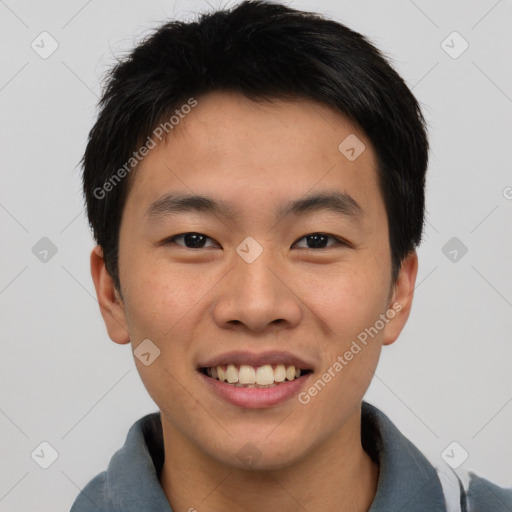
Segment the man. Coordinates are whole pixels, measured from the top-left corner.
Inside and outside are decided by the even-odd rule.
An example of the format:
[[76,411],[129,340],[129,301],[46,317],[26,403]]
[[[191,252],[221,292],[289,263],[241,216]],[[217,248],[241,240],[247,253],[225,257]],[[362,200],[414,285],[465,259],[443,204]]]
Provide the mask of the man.
[[417,100],[378,50],[359,34],[338,23],[270,2],[246,1],[229,10],[213,12],[191,23],[171,22],[161,27],[113,69],[83,160],[83,178],[89,218],[97,243],[91,255],[91,270],[100,307],[110,338],[118,344],[131,343],[140,377],[160,411],[142,418],[131,428],[125,446],[114,455],[107,471],[92,479],[77,499],[71,511],[282,511],[493,511],[512,510],[512,493],[472,474],[439,473],[378,409],[363,401],[383,348],[396,340],[409,317],[418,265],[415,249],[421,239],[424,217],[424,189],[429,149],[424,121]]

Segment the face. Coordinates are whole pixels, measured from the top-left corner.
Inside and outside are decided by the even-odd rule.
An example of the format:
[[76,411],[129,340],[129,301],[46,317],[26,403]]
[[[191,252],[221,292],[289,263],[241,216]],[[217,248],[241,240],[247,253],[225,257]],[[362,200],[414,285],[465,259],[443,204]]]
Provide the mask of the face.
[[[92,255],[92,272],[110,338],[119,343],[131,342],[135,352],[140,343],[144,362],[135,357],[136,365],[147,390],[160,409],[165,432],[179,437],[197,452],[232,467],[282,468],[307,455],[352,425],[376,367],[382,345],[394,342],[408,317],[416,271],[415,253],[405,261],[397,284],[391,282],[391,261],[386,212],[378,185],[375,153],[367,136],[344,116],[318,103],[303,100],[256,103],[234,93],[216,92],[197,98],[198,103],[166,140],[150,151],[137,169],[123,212],[119,244],[119,272],[123,299],[116,295],[97,248]],[[190,194],[208,199],[186,199]]]

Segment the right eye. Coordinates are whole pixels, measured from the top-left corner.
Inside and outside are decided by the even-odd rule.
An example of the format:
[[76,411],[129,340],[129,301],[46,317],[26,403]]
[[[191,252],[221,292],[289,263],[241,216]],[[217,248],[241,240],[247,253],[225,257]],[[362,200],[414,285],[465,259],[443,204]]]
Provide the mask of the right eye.
[[[189,232],[172,236],[164,241],[164,245],[175,243],[180,246],[191,249],[199,249],[203,248],[206,240],[214,240],[209,237],[203,234],[194,232]],[[176,240],[183,240],[184,243],[177,243]]]

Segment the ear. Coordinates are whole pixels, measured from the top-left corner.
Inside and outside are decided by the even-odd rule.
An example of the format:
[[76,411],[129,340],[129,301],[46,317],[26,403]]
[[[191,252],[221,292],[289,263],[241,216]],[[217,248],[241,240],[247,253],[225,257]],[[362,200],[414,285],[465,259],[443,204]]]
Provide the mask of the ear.
[[130,339],[127,327],[125,312],[123,303],[121,297],[115,288],[113,279],[107,271],[103,257],[102,247],[98,245],[92,250],[90,258],[91,272],[101,313],[107,329],[110,339],[116,343],[123,344],[129,343]]
[[402,262],[400,272],[397,281],[394,286],[392,298],[388,307],[387,317],[391,319],[386,325],[383,337],[383,345],[390,345],[396,340],[403,329],[408,319],[412,305],[413,298],[418,266],[418,260],[416,251],[412,251]]

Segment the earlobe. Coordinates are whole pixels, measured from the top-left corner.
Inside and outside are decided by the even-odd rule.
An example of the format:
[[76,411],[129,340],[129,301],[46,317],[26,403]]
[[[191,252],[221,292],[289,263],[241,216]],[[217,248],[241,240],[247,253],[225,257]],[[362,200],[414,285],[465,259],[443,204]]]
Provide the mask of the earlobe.
[[110,339],[116,343],[125,344],[130,342],[129,334],[127,329],[125,311],[122,299],[115,287],[113,280],[106,268],[103,257],[103,252],[101,246],[97,245],[92,251],[90,257],[91,272],[101,313],[107,329]]
[[388,311],[389,315],[392,319],[386,326],[383,338],[383,345],[390,345],[396,340],[403,329],[408,319],[411,310],[418,267],[418,260],[416,251],[412,251],[403,261],[401,267],[398,279],[394,287],[394,291]]

